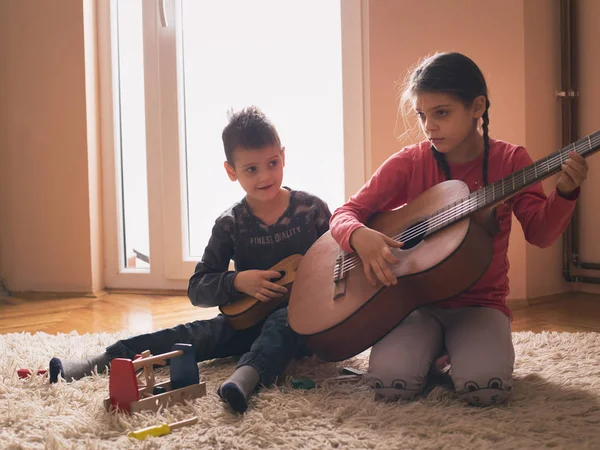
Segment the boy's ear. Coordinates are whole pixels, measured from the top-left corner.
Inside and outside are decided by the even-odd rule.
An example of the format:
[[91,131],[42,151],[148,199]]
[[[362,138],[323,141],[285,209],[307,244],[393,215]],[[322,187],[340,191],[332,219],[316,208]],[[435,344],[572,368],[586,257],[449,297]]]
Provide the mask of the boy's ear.
[[237,181],[237,177],[236,175],[235,168],[227,161],[224,162],[224,167],[227,173],[227,174],[231,181]]
[[285,167],[285,148],[283,145],[281,149],[282,166],[283,167]]
[[474,118],[478,119],[481,118],[485,111],[486,107],[486,98],[484,95],[477,96],[473,102],[473,114]]

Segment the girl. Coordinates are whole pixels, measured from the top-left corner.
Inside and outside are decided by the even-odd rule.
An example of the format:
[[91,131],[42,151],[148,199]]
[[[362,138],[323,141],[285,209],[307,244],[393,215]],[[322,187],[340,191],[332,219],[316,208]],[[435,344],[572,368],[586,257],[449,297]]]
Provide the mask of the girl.
[[[505,302],[508,291],[508,267],[507,251],[513,211],[521,224],[528,242],[541,247],[549,246],[564,232],[573,213],[580,186],[587,174],[586,159],[572,152],[563,166],[554,191],[546,198],[540,183],[526,189],[497,207],[496,216],[500,231],[495,237],[493,260],[485,275],[469,290],[450,300],[416,309],[392,331],[372,347],[369,364],[369,377],[378,399],[409,399],[422,392],[433,361],[446,350],[451,367],[450,373],[459,398],[473,405],[487,405],[504,402],[511,393],[514,352],[511,337],[511,313]],[[460,53],[442,53],[425,59],[410,75],[402,98],[415,112],[425,137],[424,141],[404,148],[387,159],[366,184],[344,205],[335,211],[330,222],[331,234],[346,252],[356,251],[362,260],[366,276],[373,285],[378,280],[388,286],[397,282],[389,267],[397,261],[389,248],[403,245],[366,226],[364,222],[376,212],[394,209],[412,200],[433,185],[452,178],[464,181],[472,191],[502,178],[533,162],[523,147],[490,138],[488,132],[490,103],[485,80],[480,70],[472,60]]]

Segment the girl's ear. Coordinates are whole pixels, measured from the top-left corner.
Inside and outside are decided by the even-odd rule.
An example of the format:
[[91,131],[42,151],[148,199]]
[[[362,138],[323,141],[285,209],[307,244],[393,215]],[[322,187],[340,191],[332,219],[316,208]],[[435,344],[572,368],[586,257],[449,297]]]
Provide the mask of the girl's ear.
[[477,119],[481,118],[484,113],[486,109],[486,98],[483,94],[479,96],[474,99],[472,107],[473,109],[473,116],[476,120]]
[[282,167],[285,167],[285,148],[286,147],[282,146],[281,151]]
[[237,181],[237,176],[235,170],[235,168],[227,161],[224,162],[224,167],[227,173],[227,174],[231,181]]

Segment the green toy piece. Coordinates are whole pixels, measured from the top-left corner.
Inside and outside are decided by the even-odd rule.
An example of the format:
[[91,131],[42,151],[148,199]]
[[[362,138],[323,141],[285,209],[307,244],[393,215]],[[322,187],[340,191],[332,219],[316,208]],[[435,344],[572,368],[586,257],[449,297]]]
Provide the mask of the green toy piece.
[[296,389],[312,389],[316,387],[316,384],[313,380],[306,378],[304,379],[292,379],[291,382],[292,387]]

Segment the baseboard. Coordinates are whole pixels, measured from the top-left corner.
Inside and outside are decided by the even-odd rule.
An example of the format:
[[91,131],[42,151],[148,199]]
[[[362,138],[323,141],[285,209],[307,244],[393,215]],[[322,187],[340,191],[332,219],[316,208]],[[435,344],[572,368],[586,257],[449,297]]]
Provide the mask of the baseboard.
[[6,289],[3,283],[2,279],[0,279],[0,298],[10,296],[10,292]]
[[592,297],[595,295],[576,291],[570,291],[525,299],[520,298],[518,299],[507,299],[506,302],[508,306],[512,309],[524,308],[542,304],[544,304],[571,299],[575,300],[579,298],[588,297]]
[[108,294],[141,295],[176,296],[187,296],[186,290],[170,290],[148,289],[116,289],[107,288],[91,292],[60,292],[38,291],[32,291],[8,292],[3,296],[0,290],[0,298],[5,297],[10,297],[35,300],[44,300],[78,298],[100,298]]
[[529,304],[527,299],[515,298],[510,298],[506,300],[506,302],[507,306],[512,310],[529,307]]
[[108,294],[123,294],[130,295],[128,294],[137,295],[149,295],[172,296],[187,296],[187,290],[176,290],[144,289],[121,289],[106,288]]
[[38,291],[21,291],[11,292],[8,294],[12,297],[26,299],[49,299],[72,298],[99,298],[108,294],[108,291],[102,289],[91,292],[60,292]]
[[574,291],[565,292],[530,298],[527,300],[530,306],[542,304],[550,303],[576,297],[578,296],[578,293]]

